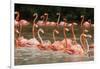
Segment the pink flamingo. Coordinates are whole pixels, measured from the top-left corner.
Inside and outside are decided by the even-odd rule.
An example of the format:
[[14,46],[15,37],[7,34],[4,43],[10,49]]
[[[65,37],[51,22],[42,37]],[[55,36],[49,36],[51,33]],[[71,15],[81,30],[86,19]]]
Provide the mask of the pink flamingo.
[[36,23],[40,26],[45,26],[44,21],[46,24],[45,20],[45,16],[43,14],[40,18],[44,20],[40,20]]
[[33,17],[35,16],[34,21],[33,19],[32,31],[33,38],[32,38],[28,40],[28,44],[33,45],[31,46],[38,45],[41,43],[35,38],[35,26],[37,29],[38,25],[34,24],[36,23],[36,18],[37,20],[38,15],[39,14],[35,13],[34,12]]
[[[71,52],[69,54],[74,54],[74,55],[83,55],[83,49],[81,48],[81,45],[77,43],[77,41],[76,41],[76,37],[74,32],[74,25],[77,25],[76,23],[73,23],[69,25],[71,26],[72,37],[73,36],[72,40],[71,39],[69,39],[70,40],[69,43],[71,44],[68,46],[67,43],[66,44],[68,47],[66,47],[65,52],[67,52],[68,53],[68,52]],[[66,50],[67,49],[67,51]],[[66,35],[66,34],[65,34]],[[66,38],[66,37],[65,37]],[[67,42],[67,41],[66,41]]]
[[59,34],[59,30],[58,32],[55,28],[53,31],[53,37],[54,43],[49,47],[53,50],[56,51],[64,49],[64,47],[62,43],[60,42],[62,41],[56,41],[55,35],[56,34],[54,33]]
[[41,44],[37,45],[40,50],[47,50],[49,45],[51,45],[51,42],[49,41],[43,41],[41,35],[40,37],[40,32],[44,34],[44,30],[40,28],[38,31],[38,38],[40,39],[40,43]]
[[87,37],[89,38],[93,38],[91,37],[93,36],[84,34],[88,32],[88,30],[84,30],[82,34],[80,36],[80,41],[85,54],[89,54],[88,53],[90,49],[90,48],[94,48],[94,44],[93,46],[92,44],[93,47],[90,47],[92,46],[88,44]]
[[48,13],[44,13],[45,19],[44,24],[45,22],[45,26],[49,26],[50,24],[50,22],[46,20],[48,20]]
[[[15,40],[16,46],[17,47],[22,46],[27,42],[27,38],[26,40],[22,35],[21,37],[22,27],[23,26],[27,26],[29,24],[28,21],[27,21],[23,19],[20,20],[19,18],[20,16],[19,12],[16,11],[15,14],[17,15],[15,19],[15,32],[19,35],[17,39]],[[24,43],[24,44],[23,45],[23,43]]]
[[20,15],[19,12],[15,12],[16,16],[17,15],[15,20],[15,29],[17,29],[18,30],[16,27],[17,26],[19,27],[19,38],[21,36],[22,28],[22,26],[26,26],[30,23],[29,22],[23,19],[19,20]]

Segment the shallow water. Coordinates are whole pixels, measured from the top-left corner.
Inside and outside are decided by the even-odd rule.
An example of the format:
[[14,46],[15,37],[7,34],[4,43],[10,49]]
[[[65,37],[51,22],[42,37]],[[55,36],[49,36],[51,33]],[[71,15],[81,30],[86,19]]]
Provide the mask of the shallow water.
[[15,51],[15,65],[24,65],[35,64],[39,64],[54,63],[69,62],[76,62],[80,61],[78,62],[83,61],[93,61],[94,60],[93,51],[92,49],[90,52],[90,57],[86,56],[71,55],[69,55],[66,53],[65,53],[58,51],[40,51],[39,49],[35,48],[16,48]]

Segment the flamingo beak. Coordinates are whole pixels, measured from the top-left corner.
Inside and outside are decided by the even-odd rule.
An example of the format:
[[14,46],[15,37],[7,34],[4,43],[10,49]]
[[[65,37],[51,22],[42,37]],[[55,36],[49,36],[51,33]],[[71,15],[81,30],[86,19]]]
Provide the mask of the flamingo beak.
[[56,33],[59,34],[59,31],[56,30]]
[[89,31],[85,29],[84,32],[86,33],[90,32]]
[[48,15],[46,12],[44,15]]
[[68,24],[68,27],[71,27],[72,24]]
[[83,18],[85,16],[83,15],[80,17]]
[[92,36],[91,35],[87,35],[87,37],[92,38]]
[[41,31],[44,35],[44,31],[42,30]]
[[33,16],[37,15],[37,13],[34,13]]
[[79,25],[77,23],[73,23],[75,25]]
[[57,13],[57,15],[60,15],[60,13]]
[[38,28],[38,25],[36,23],[35,27]]
[[64,29],[67,31],[69,31],[69,29],[67,28]]
[[15,13],[16,14],[18,14],[17,10]]

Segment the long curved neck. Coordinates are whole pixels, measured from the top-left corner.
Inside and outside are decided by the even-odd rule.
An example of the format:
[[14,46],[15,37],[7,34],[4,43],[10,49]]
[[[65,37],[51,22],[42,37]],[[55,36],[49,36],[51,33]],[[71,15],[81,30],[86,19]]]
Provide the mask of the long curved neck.
[[74,31],[74,25],[73,22],[71,26],[72,34],[72,38],[75,43],[76,41],[76,37]]
[[42,21],[44,22],[45,17],[43,16],[41,16]]
[[35,19],[34,17],[32,29],[33,38],[35,38],[35,32],[34,29],[35,31],[35,26],[36,20],[38,17],[37,13],[36,15],[35,13]]
[[83,15],[81,22],[81,27],[83,27],[84,17]]
[[54,30],[53,32],[53,37],[54,43],[56,41],[55,36]]
[[69,48],[68,44],[67,46],[67,39],[65,27],[64,26],[63,31],[65,42],[65,43],[66,46],[64,47]]
[[88,53],[89,49],[89,44],[87,39],[86,39],[87,51]]
[[43,44],[43,41],[41,36],[40,35],[41,30],[39,28],[38,33],[38,37],[40,40],[41,44]]
[[[21,34],[22,30],[22,26],[20,22],[18,26],[19,26],[19,37],[20,37],[22,33]],[[19,21],[20,15],[19,11],[18,13],[17,11],[16,21]]]
[[48,15],[46,15],[45,23],[45,27],[48,19]]
[[80,36],[80,40],[82,47],[82,48],[86,53],[89,49],[89,48],[87,40],[85,35],[87,34],[82,33]]
[[17,15],[15,19],[16,21],[20,21],[19,20],[20,15],[18,11],[17,14]]
[[60,13],[56,14],[58,15],[57,24],[57,26],[58,28],[58,24],[60,20]]

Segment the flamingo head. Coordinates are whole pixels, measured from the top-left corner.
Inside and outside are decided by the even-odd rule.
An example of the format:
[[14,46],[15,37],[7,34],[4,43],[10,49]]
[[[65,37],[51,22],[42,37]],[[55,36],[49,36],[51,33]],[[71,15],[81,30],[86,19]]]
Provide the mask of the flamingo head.
[[45,16],[49,15],[47,14],[49,13],[44,13]]
[[90,32],[86,29],[82,32],[86,33]]
[[56,15],[60,15],[59,11],[57,14],[56,12]]
[[59,34],[59,31],[55,29],[54,32],[57,32],[55,33]]
[[39,31],[41,31],[44,35],[44,30],[40,28]]
[[73,24],[75,25],[79,25],[78,24],[74,22]]
[[92,36],[91,35],[87,35],[87,37],[92,38]]
[[44,18],[43,14],[40,18],[42,18],[40,19]]
[[81,18],[84,18],[84,15],[81,15]]
[[67,19],[65,18],[62,19],[65,21],[67,21]]
[[72,25],[73,24],[68,24],[68,27],[71,27]]
[[36,16],[37,14],[38,13],[34,13],[33,16]]
[[38,28],[38,26],[39,25],[35,24],[35,27]]
[[19,14],[19,12],[17,11],[13,14]]
[[67,31],[69,31],[69,29],[67,28],[64,29]]

